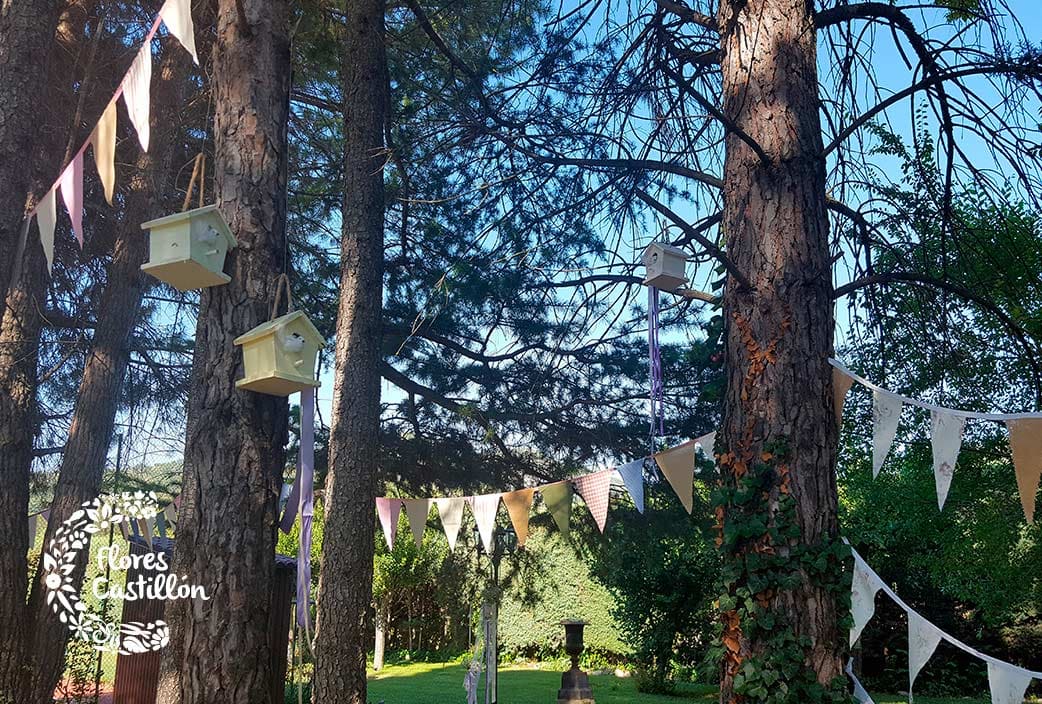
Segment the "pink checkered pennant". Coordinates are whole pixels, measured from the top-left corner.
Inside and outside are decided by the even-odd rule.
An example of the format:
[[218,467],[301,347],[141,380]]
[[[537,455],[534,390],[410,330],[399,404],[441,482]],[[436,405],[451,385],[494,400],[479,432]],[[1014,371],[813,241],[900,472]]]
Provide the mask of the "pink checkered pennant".
[[611,483],[614,470],[609,469],[575,478],[573,482],[576,489],[588,506],[600,531],[604,533],[608,509]]

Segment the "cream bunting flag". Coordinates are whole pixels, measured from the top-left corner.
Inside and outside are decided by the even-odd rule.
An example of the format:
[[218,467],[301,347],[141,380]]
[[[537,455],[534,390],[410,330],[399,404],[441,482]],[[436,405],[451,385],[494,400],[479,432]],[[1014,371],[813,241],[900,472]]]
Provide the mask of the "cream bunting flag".
[[60,187],[62,198],[68,212],[74,234],[80,246],[83,247],[83,227],[82,223],[83,213],[83,152],[81,151],[74,157],[60,177]]
[[696,441],[689,441],[672,448],[655,454],[654,459],[662,472],[680,499],[688,513],[692,513],[693,503],[693,492],[694,468]]
[[176,508],[172,502],[165,507],[163,512],[165,516],[167,521],[171,526],[172,531],[172,524],[176,523],[177,519],[176,512]]
[[36,208],[36,213],[41,242],[45,255],[49,272],[53,270],[54,250],[54,238],[56,223],[56,196],[55,189],[53,188],[42,197]]
[[535,492],[535,488],[527,488],[505,493],[501,496],[506,507],[517,537],[517,543],[519,547],[523,547],[529,534],[529,520]]
[[570,520],[573,492],[572,484],[568,481],[563,481],[539,487],[539,492],[559,529],[562,534],[567,536],[570,530]]
[[190,0],[167,0],[160,9],[159,13],[168,30],[182,45],[191,55],[195,64],[199,63],[196,50]]
[[992,704],[1024,704],[1027,690],[1033,679],[1031,672],[1009,664],[997,661],[988,660],[988,675]]
[[435,500],[441,522],[451,551],[454,551],[462,522],[465,499],[458,496],[458,498],[440,498]]
[[965,426],[966,418],[939,410],[931,410],[933,463],[939,510],[943,510],[951,484],[957,459],[961,446],[963,430]]
[[712,459],[714,455],[715,442],[717,433],[714,431],[701,436],[694,441],[701,449],[704,455],[708,458]]
[[429,515],[431,503],[431,499],[405,499],[403,501],[406,514],[417,548],[422,548],[423,537],[426,527],[427,520]]
[[630,462],[619,467],[617,469],[639,513],[644,514],[644,478],[643,474],[644,460],[643,459]]
[[911,609],[907,610],[909,645],[908,643],[909,690],[911,693],[916,678],[933,654],[942,638],[942,632]]
[[900,416],[903,406],[901,398],[897,395],[881,389],[874,389],[873,394],[873,478],[877,477],[896,437]]
[[864,564],[859,560],[855,559],[855,563],[852,584],[851,614],[854,622],[850,632],[849,641],[852,647],[860,636],[864,628],[874,615],[875,609],[875,598],[882,585],[877,582],[875,574]]
[[381,523],[387,545],[389,550],[393,551],[397,533],[399,517],[403,506],[402,500],[385,497],[378,497],[376,501],[379,518]]
[[875,704],[874,701],[865,689],[853,671],[852,660],[848,661],[845,671],[853,684],[853,694],[860,704]]
[[855,381],[854,378],[838,368],[833,367],[833,386],[834,408],[838,425],[842,423],[843,411],[847,394]]
[[1024,513],[1028,523],[1033,523],[1037,496],[1042,475],[1042,419],[1013,419],[1006,422],[1010,437],[1010,443],[1017,482]]
[[494,549],[494,534],[501,493],[489,494],[469,497],[468,501],[475,519],[481,539],[487,553],[491,554]]
[[123,82],[123,95],[129,117],[135,129],[142,148],[147,152],[149,146],[150,130],[150,91],[152,64],[151,49],[150,43],[145,43],[134,60]]
[[587,505],[601,533],[605,530],[609,505],[611,481],[614,473],[613,468],[578,477],[573,480],[577,491]]
[[115,181],[115,172],[114,161],[117,123],[117,100],[111,100],[91,134],[91,143],[93,147],[95,162],[104,190],[106,201],[112,206]]

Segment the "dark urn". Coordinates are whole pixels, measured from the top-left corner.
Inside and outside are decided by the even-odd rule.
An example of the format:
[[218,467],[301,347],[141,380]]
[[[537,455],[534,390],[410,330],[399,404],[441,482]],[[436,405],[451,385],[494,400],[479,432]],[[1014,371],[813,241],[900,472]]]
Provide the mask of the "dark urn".
[[572,665],[570,670],[562,674],[562,685],[558,695],[558,704],[595,704],[589,680],[588,675],[579,668],[579,659],[584,649],[583,638],[583,630],[586,622],[578,620],[566,620],[561,622],[565,629],[565,651],[570,656]]

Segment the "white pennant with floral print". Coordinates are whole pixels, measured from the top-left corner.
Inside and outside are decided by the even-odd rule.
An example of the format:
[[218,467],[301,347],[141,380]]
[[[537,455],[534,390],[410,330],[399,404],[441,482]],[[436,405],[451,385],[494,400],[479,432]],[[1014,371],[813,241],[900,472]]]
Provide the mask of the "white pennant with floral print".
[[903,403],[899,396],[881,389],[873,390],[873,477],[877,477],[892,446],[896,435]]
[[454,551],[462,522],[465,499],[461,498],[440,498],[435,500],[441,522],[451,551]]
[[874,615],[875,609],[875,597],[882,586],[874,572],[858,558],[855,558],[855,564],[852,583],[852,593],[851,612],[854,622],[850,632],[850,645],[853,646],[860,636],[864,628]]
[[918,675],[934,653],[942,638],[942,632],[932,624],[915,612],[910,610],[907,612],[908,618],[908,647],[909,691],[911,692]]
[[950,488],[959,452],[961,448],[962,436],[966,421],[965,417],[940,410],[931,410],[933,465],[939,510],[943,510]]
[[1023,704],[1027,690],[1033,678],[1031,672],[1004,662],[988,661],[988,675],[992,704]]

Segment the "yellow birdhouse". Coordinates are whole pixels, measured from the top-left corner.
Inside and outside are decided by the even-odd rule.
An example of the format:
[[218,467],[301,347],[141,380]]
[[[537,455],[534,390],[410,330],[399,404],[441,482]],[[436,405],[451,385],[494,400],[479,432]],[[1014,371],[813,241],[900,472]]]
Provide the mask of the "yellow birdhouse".
[[652,242],[645,250],[642,257],[646,270],[646,275],[642,284],[663,290],[672,291],[688,281],[685,270],[686,266],[687,255],[682,249],[660,242]]
[[142,270],[182,291],[204,288],[227,284],[231,278],[222,271],[228,250],[235,247],[237,242],[215,204],[203,207],[142,223],[141,228],[149,231],[149,261],[141,266]]
[[326,344],[321,335],[302,311],[295,311],[260,325],[234,340],[234,344],[243,347],[245,378],[236,381],[236,388],[278,396],[287,396],[306,388],[319,386],[316,376],[317,353]]

